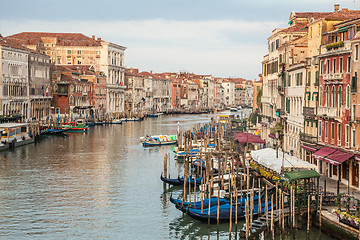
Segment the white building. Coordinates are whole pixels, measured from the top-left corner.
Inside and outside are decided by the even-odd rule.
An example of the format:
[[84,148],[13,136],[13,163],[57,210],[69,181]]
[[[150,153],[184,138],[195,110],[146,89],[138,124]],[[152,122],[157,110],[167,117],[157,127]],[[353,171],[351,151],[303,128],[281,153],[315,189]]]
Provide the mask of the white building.
[[303,132],[304,127],[303,104],[304,106],[305,79],[307,71],[305,63],[301,63],[290,66],[287,71],[288,73],[288,80],[287,84],[285,88],[286,94],[286,103],[287,121],[284,133],[285,137],[284,142],[284,150],[294,156],[300,158],[300,133]]
[[5,39],[0,35],[0,74],[0,113],[3,115],[17,114],[22,115],[24,121],[29,118],[29,68],[28,59],[30,52],[28,49],[19,45],[12,41]]
[[113,43],[102,41],[101,43],[102,45],[100,61],[100,71],[104,73],[107,77],[107,85],[108,89],[107,100],[107,111],[110,113],[119,113],[124,112],[124,105],[125,91],[126,87],[124,85],[125,74],[124,59],[124,52],[126,48],[122,46]]
[[229,81],[225,81],[221,83],[221,84],[224,89],[224,101],[225,105],[230,106],[236,105],[235,104],[235,83]]

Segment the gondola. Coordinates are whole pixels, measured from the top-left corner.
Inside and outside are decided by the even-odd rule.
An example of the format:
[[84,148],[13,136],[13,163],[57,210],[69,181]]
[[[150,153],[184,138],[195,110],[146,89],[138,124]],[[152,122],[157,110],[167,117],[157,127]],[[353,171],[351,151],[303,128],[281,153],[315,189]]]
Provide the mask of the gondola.
[[[245,209],[243,205],[234,205],[232,206],[231,207],[229,203],[219,206],[219,222],[228,222],[230,219],[230,211],[232,207],[231,215],[231,219],[235,219],[236,215],[236,207],[237,209],[237,219],[241,219],[245,217]],[[207,222],[209,219],[211,223],[216,223],[217,221],[217,216],[218,206],[216,205],[209,208],[204,209],[203,208],[203,213],[201,213],[201,209],[196,209],[188,207],[186,210],[186,213],[193,218],[202,221]],[[258,203],[253,205],[253,215],[258,215],[259,211],[259,205]],[[265,211],[265,202],[261,202],[261,212],[264,213]],[[275,204],[271,205],[271,201],[269,201],[268,204],[268,210],[271,210],[272,207],[275,207]],[[209,210],[210,208],[210,213],[209,215]]]
[[182,183],[179,179],[180,178],[174,179],[167,178],[162,176],[162,173],[160,178],[162,181],[171,185],[178,186],[183,185],[183,181]]
[[[170,203],[171,202],[176,205],[177,208],[181,210],[181,207],[185,208],[185,210],[189,207],[195,209],[201,209],[201,201],[197,201],[196,204],[194,202],[188,203],[190,202],[184,202],[178,199],[174,199],[171,195],[170,199]],[[210,200],[210,207],[219,205],[218,204],[218,197],[211,197]],[[207,209],[209,206],[209,199],[207,198],[203,200],[203,209]],[[226,204],[230,202],[228,200],[224,198],[220,198],[219,200],[219,204],[220,206]]]
[[[205,179],[204,177],[200,178],[202,177],[196,177],[196,185],[200,185],[201,184],[201,180],[203,180],[205,183]],[[187,180],[188,182],[189,180],[191,184],[194,185],[195,183],[195,177],[194,179],[191,175]],[[180,180],[178,181],[184,182],[184,178],[182,177],[178,179]]]

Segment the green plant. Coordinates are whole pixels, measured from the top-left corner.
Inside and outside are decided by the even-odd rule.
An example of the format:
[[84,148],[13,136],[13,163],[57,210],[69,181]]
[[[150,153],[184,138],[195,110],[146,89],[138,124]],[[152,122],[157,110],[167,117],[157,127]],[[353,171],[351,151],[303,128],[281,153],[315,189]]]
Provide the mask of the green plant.
[[326,49],[329,50],[333,48],[336,48],[344,46],[344,42],[343,41],[339,41],[339,42],[330,43],[325,45]]

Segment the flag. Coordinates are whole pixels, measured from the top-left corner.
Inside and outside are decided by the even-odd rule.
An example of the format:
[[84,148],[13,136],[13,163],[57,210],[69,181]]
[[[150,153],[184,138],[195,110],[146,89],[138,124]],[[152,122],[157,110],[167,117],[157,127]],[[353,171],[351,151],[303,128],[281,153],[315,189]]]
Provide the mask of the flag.
[[46,95],[48,98],[49,94],[49,89],[47,85],[46,87]]

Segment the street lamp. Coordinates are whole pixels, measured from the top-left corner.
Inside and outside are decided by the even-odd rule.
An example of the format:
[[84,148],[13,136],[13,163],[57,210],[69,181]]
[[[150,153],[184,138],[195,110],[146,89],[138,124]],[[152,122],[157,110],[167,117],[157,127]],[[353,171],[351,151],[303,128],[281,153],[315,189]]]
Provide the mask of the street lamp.
[[279,132],[277,132],[275,133],[276,137],[276,144],[277,142],[276,149],[276,158],[278,158],[278,154],[279,142]]

